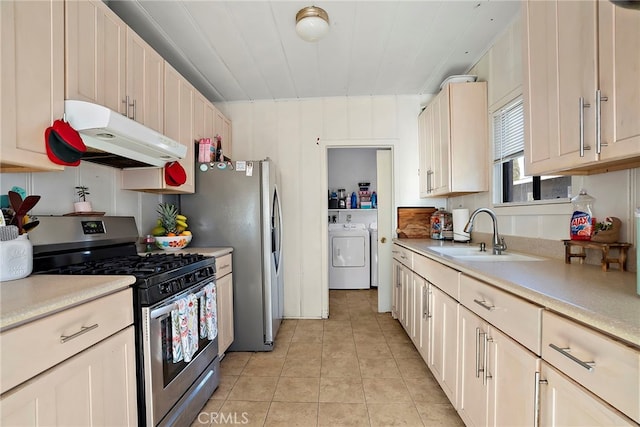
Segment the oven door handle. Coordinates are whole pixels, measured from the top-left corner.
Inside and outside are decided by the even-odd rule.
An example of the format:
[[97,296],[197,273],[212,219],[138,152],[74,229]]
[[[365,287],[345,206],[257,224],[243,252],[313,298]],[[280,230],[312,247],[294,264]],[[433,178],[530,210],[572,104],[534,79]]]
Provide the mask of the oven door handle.
[[[150,319],[156,319],[165,315],[169,314],[173,310],[178,308],[177,302],[174,302],[167,305],[154,309],[150,312]],[[202,289],[195,293],[195,297],[199,299],[206,292]]]

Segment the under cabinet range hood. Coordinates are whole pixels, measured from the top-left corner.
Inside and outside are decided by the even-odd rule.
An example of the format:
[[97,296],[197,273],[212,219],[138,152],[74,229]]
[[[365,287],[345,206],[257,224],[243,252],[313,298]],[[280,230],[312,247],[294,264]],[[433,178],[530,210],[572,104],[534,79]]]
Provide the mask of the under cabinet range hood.
[[138,167],[162,167],[168,162],[176,161],[185,157],[187,152],[187,147],[121,114],[101,105],[75,100],[65,100],[65,120],[75,129],[79,132],[88,150],[83,155],[82,160],[122,169]]

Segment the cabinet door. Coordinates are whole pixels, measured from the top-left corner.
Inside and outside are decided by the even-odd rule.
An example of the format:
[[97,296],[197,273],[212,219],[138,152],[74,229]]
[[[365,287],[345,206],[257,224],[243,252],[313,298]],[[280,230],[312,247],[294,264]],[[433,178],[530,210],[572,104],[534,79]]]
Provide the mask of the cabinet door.
[[600,87],[603,97],[609,98],[601,104],[602,141],[601,160],[613,161],[631,157],[637,159],[640,154],[640,87],[640,79],[638,75],[640,71],[640,13],[636,10],[627,9],[614,6],[610,1],[598,1],[599,21],[599,59]]
[[457,362],[458,348],[458,303],[441,290],[435,286],[431,285],[431,297],[432,301],[431,322],[431,357],[429,361],[429,366],[438,382],[449,399],[455,407],[457,400],[457,382],[458,366]]
[[433,193],[438,194],[444,194],[449,192],[449,187],[450,169],[449,165],[450,147],[450,112],[449,91],[450,85],[447,85],[440,93],[434,101],[433,134],[434,134],[433,151],[433,167],[432,181]]
[[411,336],[412,308],[412,303],[413,301],[412,296],[413,284],[412,273],[404,264],[401,268],[402,277],[401,284],[401,298],[400,321],[408,335]]
[[403,269],[403,265],[398,261],[394,259],[393,262],[393,279],[392,302],[392,317],[396,319],[400,319],[401,312],[402,306],[402,291]]
[[164,80],[164,100],[166,104],[164,108],[164,134],[186,146],[187,152],[185,158],[179,161],[186,173],[186,182],[180,186],[167,186],[164,174],[164,168],[144,168],[122,170],[122,189],[178,194],[185,194],[194,193],[195,189],[194,179],[195,157],[194,151],[195,147],[192,135],[193,98],[195,90],[179,73],[168,64],[164,68],[165,75]]
[[230,120],[225,117],[219,110],[214,108],[215,112],[215,116],[214,133],[222,138],[222,146],[223,156],[231,158],[232,151],[231,150],[232,145],[231,144],[231,124]]
[[488,378],[487,382],[489,397],[489,426],[514,426],[535,425],[537,393],[536,388],[537,374],[539,370],[540,359],[535,355],[502,333],[497,329],[491,326],[488,350]]
[[430,164],[431,160],[432,128],[427,124],[431,120],[432,122],[432,109],[427,106],[418,117],[419,171],[419,194],[421,198],[429,197],[429,183],[431,166]]
[[419,291],[420,308],[416,314],[416,318],[419,323],[419,331],[416,346],[425,362],[427,364],[430,357],[431,333],[431,313],[432,309],[431,304],[430,286],[428,282],[417,274],[414,274],[414,281]]
[[164,59],[156,52],[140,37],[131,29],[127,27],[127,77],[126,92],[130,102],[129,117],[161,133],[163,132],[163,101]]
[[606,405],[599,399],[588,392],[570,379],[543,362],[541,370],[542,383],[540,385],[540,425],[557,427],[566,426],[621,426],[634,425],[631,421]]
[[0,68],[1,99],[0,132],[0,148],[2,155],[0,162],[0,172],[56,171],[63,170],[62,166],[52,163],[47,157],[43,135],[46,128],[50,126],[54,120],[62,118],[64,108],[64,3],[56,0],[49,1],[0,1],[0,8]]
[[412,278],[413,297],[412,318],[413,331],[410,337],[412,340],[416,348],[420,352],[421,350],[421,331],[424,299],[423,301],[423,288],[425,284],[425,280],[413,271]]
[[125,92],[125,68],[126,24],[101,1],[90,0],[88,1],[70,1],[65,4],[66,22],[65,26],[66,36],[65,99],[81,100],[99,104],[121,113],[126,113]]
[[487,363],[486,352],[489,327],[486,322],[462,306],[459,311],[459,350],[458,359],[459,363],[458,412],[467,426],[486,426],[488,422],[488,396],[485,373],[490,374],[486,371]]
[[233,284],[232,273],[230,273],[216,280],[217,292],[217,304],[218,326],[218,353],[221,357],[232,343],[234,339],[233,300]]
[[36,426],[45,424],[62,426],[79,425],[87,426],[92,425],[137,426],[136,379],[134,337],[134,328],[131,326],[82,352],[7,393],[3,394],[0,404],[1,425],[21,425]]
[[[525,119],[525,170],[527,175],[538,175],[585,165],[596,160],[594,141],[595,124],[594,101],[596,86],[596,2],[557,1],[526,1],[523,5],[523,21],[524,33],[523,40]],[[581,158],[580,151],[580,114],[584,117],[583,126],[585,151]],[[580,108],[580,98],[591,107]]]

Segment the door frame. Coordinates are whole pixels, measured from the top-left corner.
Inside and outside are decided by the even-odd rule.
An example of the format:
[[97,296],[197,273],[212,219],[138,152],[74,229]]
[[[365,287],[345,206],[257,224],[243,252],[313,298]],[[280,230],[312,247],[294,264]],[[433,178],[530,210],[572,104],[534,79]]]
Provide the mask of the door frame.
[[[394,216],[392,215],[395,205],[395,201],[393,192],[394,186],[394,148],[397,140],[393,139],[372,140],[368,139],[360,140],[321,140],[320,144],[325,153],[321,158],[321,168],[322,194],[328,194],[328,148],[367,148],[387,150],[391,151],[390,179],[391,181],[390,188],[392,189],[389,202],[385,207],[391,212],[388,216],[392,223],[388,225],[392,231],[395,230],[393,220]],[[321,246],[322,250],[321,257],[321,284],[322,288],[321,297],[321,318],[329,318],[328,254],[328,228],[327,221],[322,221],[321,236]],[[385,284],[384,278],[379,275],[378,293],[379,291],[378,303],[380,308],[380,291],[390,293],[392,285],[390,276]],[[323,197],[323,207],[325,214],[322,216],[326,218],[326,212],[328,209],[328,201],[327,197]],[[389,236],[388,243],[391,244],[391,238],[394,236]],[[391,267],[387,270],[391,273]]]

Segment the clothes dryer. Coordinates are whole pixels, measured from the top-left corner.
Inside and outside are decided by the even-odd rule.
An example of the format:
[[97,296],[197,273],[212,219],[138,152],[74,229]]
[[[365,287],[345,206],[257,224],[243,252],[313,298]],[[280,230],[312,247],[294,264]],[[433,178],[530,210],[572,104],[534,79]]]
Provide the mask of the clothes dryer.
[[370,289],[370,238],[368,228],[363,224],[347,223],[345,224],[329,224],[329,240],[328,244],[329,252],[329,289]]

